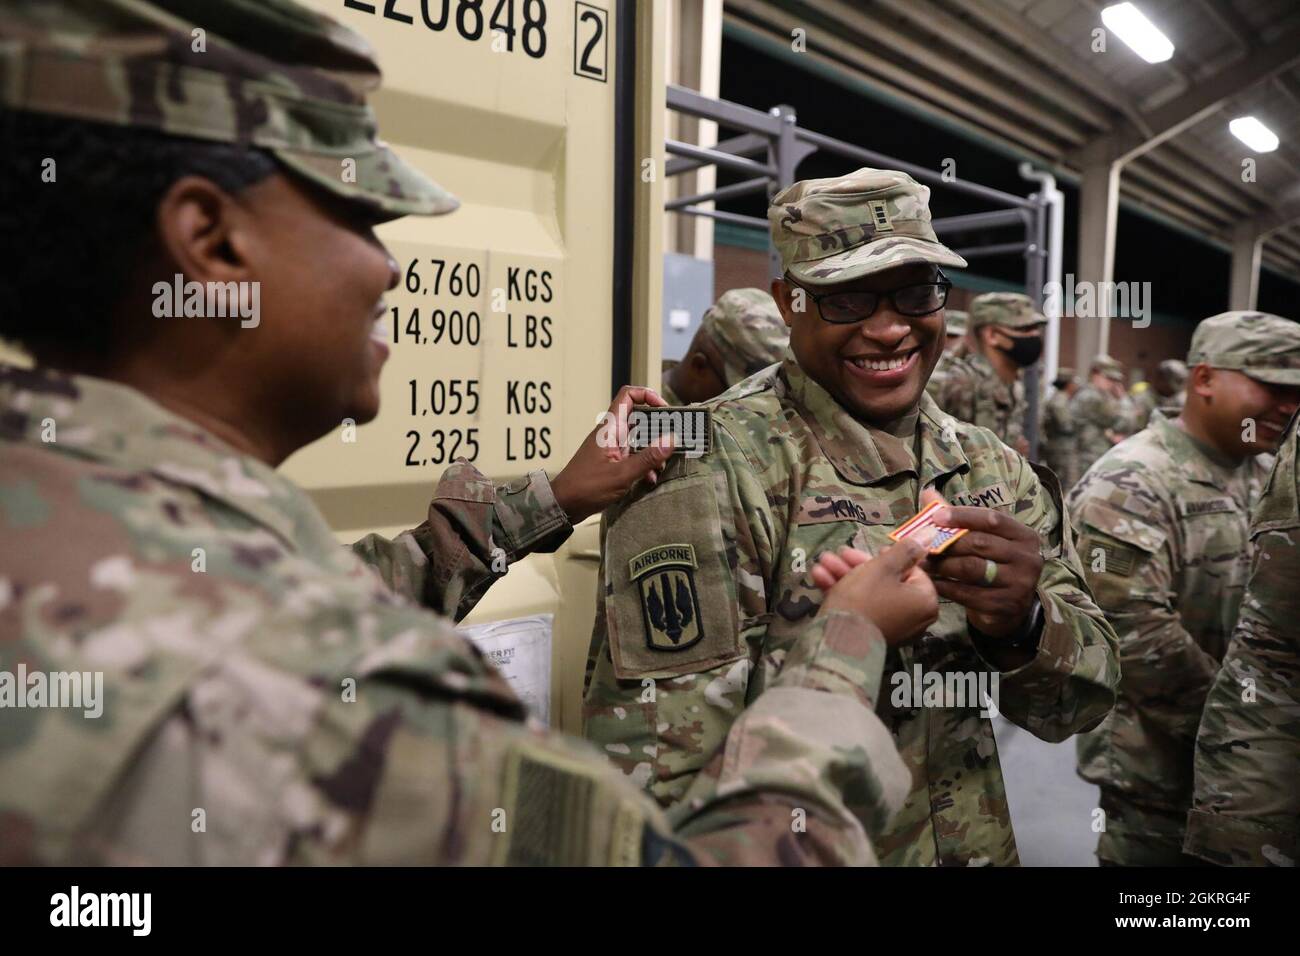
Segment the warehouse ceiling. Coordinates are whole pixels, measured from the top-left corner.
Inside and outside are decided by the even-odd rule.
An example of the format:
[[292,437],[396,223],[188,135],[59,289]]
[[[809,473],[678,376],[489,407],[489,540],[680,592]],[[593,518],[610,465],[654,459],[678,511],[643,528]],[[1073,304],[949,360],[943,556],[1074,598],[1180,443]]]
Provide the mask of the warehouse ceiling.
[[[1105,34],[1105,52],[1093,50],[1105,0],[724,0],[726,18],[790,42],[793,29],[804,28],[808,54],[927,111],[1075,174],[1083,157],[1116,149],[1134,156],[1122,167],[1121,196],[1127,202],[1168,217],[1201,234],[1226,243],[1248,223],[1271,229],[1263,247],[1263,262],[1300,280],[1300,4],[1295,0],[1136,0],[1136,4],[1176,46],[1171,60],[1149,65],[1114,35]],[[1230,119],[1253,114],[1281,138],[1274,152],[1254,153],[1227,130]],[[1254,182],[1243,178],[1243,160],[1254,159]]]

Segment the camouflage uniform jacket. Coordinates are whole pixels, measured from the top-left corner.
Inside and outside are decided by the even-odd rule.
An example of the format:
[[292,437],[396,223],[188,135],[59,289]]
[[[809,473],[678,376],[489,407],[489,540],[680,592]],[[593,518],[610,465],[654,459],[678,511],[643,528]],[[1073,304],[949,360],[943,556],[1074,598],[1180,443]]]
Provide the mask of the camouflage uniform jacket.
[[[0,367],[0,761],[0,862],[220,864],[331,863],[483,863],[872,862],[867,828],[881,826],[906,791],[906,773],[872,709],[885,651],[879,632],[856,615],[830,614],[808,626],[778,693],[728,738],[675,821],[688,843],[678,841],[661,811],[587,746],[525,722],[522,707],[504,681],[447,622],[412,602],[432,595],[426,546],[447,546],[436,533],[361,545],[401,594],[336,539],[307,495],[269,468],[123,385]],[[15,674],[102,673],[101,715],[15,704]],[[473,539],[488,526],[493,486],[461,476],[436,491],[435,508],[473,512],[459,524]],[[511,541],[509,521],[491,532]]]
[[[919,474],[911,444],[863,426],[788,357],[784,363],[752,377],[713,401],[714,450],[700,460],[675,459],[655,488],[638,492],[606,513],[602,573],[585,706],[585,732],[630,776],[667,806],[679,800],[731,726],[772,684],[799,631],[823,600],[808,571],[820,552],[851,544],[874,554],[889,546],[888,532],[916,512],[921,489],[935,486],[950,502],[998,508],[1040,532],[1046,560],[1037,592],[1047,615],[1037,658],[1000,677],[1000,708],[1009,718],[1041,738],[1056,741],[1097,724],[1113,703],[1117,672],[1113,632],[1085,590],[1054,479],[1043,484],[1031,466],[987,430],[955,421],[923,394],[918,420]],[[878,842],[884,864],[1016,863],[1018,858],[992,729],[979,704],[941,709],[893,705],[892,698],[917,664],[927,671],[975,674],[992,669],[971,641],[963,607],[943,601],[939,620],[919,642],[891,654],[885,670],[895,689],[877,706],[912,774],[912,790],[897,820]],[[657,625],[655,576],[640,573],[648,554],[682,555],[670,582],[695,620],[674,640]]]
[[927,386],[927,390],[941,409],[956,418],[990,430],[1013,449],[1024,436],[1024,422],[1028,407],[1023,385],[1019,378],[1009,385],[1001,380],[986,357],[970,348],[967,342],[963,342],[954,350],[942,356]]
[[1079,536],[1077,546],[1093,595],[1118,633],[1122,674],[1116,708],[1095,732],[1079,738],[1080,775],[1102,787],[1109,814],[1097,851],[1104,859],[1125,864],[1176,864],[1181,850],[1184,819],[1192,797],[1193,745],[1204,701],[1236,621],[1249,567],[1248,516],[1267,471],[1255,458],[1237,467],[1213,458],[1210,452],[1157,412],[1151,426],[1108,451],[1071,492],[1068,506]]
[[1077,465],[1076,428],[1071,409],[1070,397],[1065,391],[1057,389],[1043,406],[1042,435],[1042,459],[1056,474],[1064,489],[1069,489],[1078,478]]
[[1253,565],[1233,636],[1207,699],[1196,743],[1193,808],[1187,820],[1186,851],[1220,864],[1296,866],[1300,859],[1300,464],[1300,416],[1294,417],[1252,519]]
[[1102,393],[1090,383],[1085,383],[1076,393],[1071,401],[1070,407],[1076,430],[1077,469],[1080,476],[1087,472],[1094,462],[1114,446],[1106,434],[1107,430],[1118,433],[1126,428],[1126,420],[1121,407],[1115,399]]

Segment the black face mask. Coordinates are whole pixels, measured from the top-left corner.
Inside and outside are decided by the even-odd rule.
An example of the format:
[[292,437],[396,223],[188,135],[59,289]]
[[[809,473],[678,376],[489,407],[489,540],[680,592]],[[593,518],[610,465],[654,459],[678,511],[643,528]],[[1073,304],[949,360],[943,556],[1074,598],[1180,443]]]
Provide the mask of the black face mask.
[[1009,356],[1018,367],[1026,367],[1035,363],[1042,354],[1043,346],[1043,339],[1039,336],[1028,336],[1026,337],[1011,337],[1013,345],[1008,348],[1000,346],[994,346]]

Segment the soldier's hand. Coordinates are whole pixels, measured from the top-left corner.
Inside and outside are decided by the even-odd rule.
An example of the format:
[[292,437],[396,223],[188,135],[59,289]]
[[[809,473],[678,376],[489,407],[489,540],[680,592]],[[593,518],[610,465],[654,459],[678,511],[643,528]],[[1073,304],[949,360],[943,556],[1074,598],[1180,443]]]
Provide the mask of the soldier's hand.
[[[947,505],[934,513],[935,524],[968,529],[968,533],[955,541],[942,554],[929,558],[928,567],[939,595],[966,607],[968,622],[981,632],[991,637],[1016,635],[1025,624],[1033,608],[1043,563],[1037,533],[1012,517],[990,508]],[[939,496],[928,488],[921,498],[924,505]]]
[[550,483],[555,499],[574,525],[620,500],[641,477],[653,483],[657,480],[659,470],[672,454],[673,435],[663,435],[658,443],[634,453],[629,453],[627,441],[627,416],[634,405],[666,406],[666,402],[652,389],[625,385],[618,393],[608,411],[613,429],[603,424],[594,428],[567,464]]
[[874,558],[857,549],[842,547],[837,555],[830,552],[822,553],[812,571],[813,582],[826,593],[822,606],[822,611],[845,610],[861,614],[875,623],[890,646],[908,642],[920,636],[938,618],[938,600],[934,584],[920,566],[926,555],[926,548],[919,543],[906,540],[895,544]]

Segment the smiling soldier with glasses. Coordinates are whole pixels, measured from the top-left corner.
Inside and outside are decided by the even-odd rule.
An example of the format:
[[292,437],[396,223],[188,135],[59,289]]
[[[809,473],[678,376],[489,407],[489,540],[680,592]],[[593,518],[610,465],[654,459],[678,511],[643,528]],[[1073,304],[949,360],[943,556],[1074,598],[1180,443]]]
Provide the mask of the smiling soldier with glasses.
[[[861,169],[844,177],[798,182],[777,196],[768,212],[784,271],[771,290],[792,337],[784,359],[712,402],[713,451],[699,460],[673,459],[654,488],[642,487],[606,513],[602,574],[585,706],[586,733],[634,780],[688,821],[687,788],[738,718],[773,684],[800,628],[820,610],[826,587],[890,545],[889,533],[935,498],[945,502],[935,520],[970,531],[905,579],[920,589],[931,579],[941,598],[939,619],[923,633],[892,633],[883,607],[887,679],[914,668],[967,675],[997,672],[1001,713],[1043,739],[1057,741],[1096,725],[1112,707],[1117,676],[1115,636],[1086,589],[1055,480],[1002,444],[993,433],[943,414],[924,389],[944,347],[948,281],[940,267],[963,268],[966,261],[938,242],[930,223],[929,190],[899,171]],[[880,699],[875,706],[913,774],[911,794],[893,821],[879,820],[878,848],[884,865],[1015,864],[1018,858],[990,721],[978,703],[901,710]],[[693,622],[676,640],[663,637],[653,612],[661,590],[646,586],[645,555],[670,554],[675,607]]]

